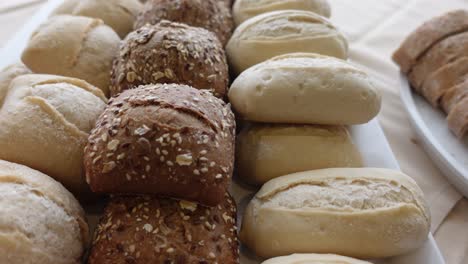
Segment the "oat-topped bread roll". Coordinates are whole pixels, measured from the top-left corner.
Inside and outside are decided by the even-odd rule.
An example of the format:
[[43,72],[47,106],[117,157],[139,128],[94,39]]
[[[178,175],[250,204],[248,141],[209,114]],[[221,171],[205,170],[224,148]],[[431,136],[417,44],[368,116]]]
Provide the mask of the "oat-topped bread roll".
[[353,143],[350,135],[344,126],[295,125],[285,124],[280,124],[274,125],[257,123],[244,127],[241,132],[237,137],[236,154],[236,161],[237,175],[242,179],[251,184],[262,184],[274,178],[292,173],[317,169],[340,167],[363,167],[361,155]]
[[393,59],[400,67],[402,72],[409,73],[420,57],[432,47],[436,43],[448,37],[468,30],[468,10],[455,10],[434,18],[428,21],[415,30],[402,44],[398,50],[393,55]]
[[227,193],[220,205],[211,208],[202,206],[191,202],[157,198],[148,196],[136,197],[114,197],[107,206],[96,232],[95,237],[88,264],[166,263],[218,263],[235,264],[239,263],[239,254],[236,224],[236,206],[234,201]]
[[464,98],[460,100],[457,104],[455,104],[448,115],[448,119],[447,117],[449,127],[451,130],[457,137],[462,138],[467,134],[468,130],[468,97],[464,97]]
[[111,94],[115,95],[121,92],[144,84],[163,83],[176,83],[189,85],[199,89],[206,89],[211,91],[218,97],[223,97],[227,94],[228,77],[228,68],[224,50],[214,34],[204,29],[167,21],[163,21],[153,26],[144,26],[129,34],[122,44],[119,52],[113,63],[111,86]]
[[461,83],[455,86],[454,86],[445,92],[443,97],[442,100],[442,108],[444,109],[445,113],[449,114],[455,106],[465,98],[468,97],[468,79]]
[[460,34],[449,37],[435,44],[428,52],[421,56],[417,63],[409,74],[408,77],[412,85],[417,91],[421,91],[422,87],[428,76],[429,76],[447,64],[457,59],[468,55],[468,31]]
[[86,17],[63,15],[51,17],[33,33],[29,42],[22,55],[22,60],[26,66],[36,73],[54,74],[78,78],[86,81],[99,88],[108,96],[109,77],[113,58],[118,52],[118,48],[120,40],[119,36],[109,27],[100,20]]
[[310,11],[322,16],[326,17],[330,17],[331,13],[331,9],[330,5],[327,0],[237,0],[233,8],[233,15],[235,23],[239,25],[246,20],[255,16],[268,12],[280,10],[301,10]]
[[59,183],[42,173],[24,166],[0,160],[0,224],[2,231],[0,235],[0,263],[17,264],[41,264],[45,263],[64,264],[80,264],[88,239],[88,227],[84,212],[77,200]]
[[361,168],[337,168],[303,172],[289,175],[274,179],[265,184],[255,196],[246,209],[240,234],[241,241],[258,255],[264,257],[274,257],[297,253],[330,253],[361,258],[383,258],[403,254],[419,248],[427,240],[430,226],[430,212],[421,190],[411,178],[397,171],[385,169]]
[[424,81],[422,89],[422,93],[429,102],[435,107],[439,107],[443,98],[449,90],[468,79],[468,56],[465,56],[443,66],[432,74]]
[[93,191],[104,193],[149,193],[196,201],[208,205],[215,205],[222,201],[231,179],[234,159],[234,145],[235,125],[234,116],[228,105],[208,92],[183,85],[171,84],[156,84],[125,91],[111,101],[105,112],[101,115],[85,149],[85,164],[88,183]]
[[27,74],[30,74],[31,72],[24,64],[19,62],[8,66],[0,71],[0,107],[6,95],[11,82],[13,79],[19,76]]
[[84,194],[90,191],[85,182],[83,170],[83,150],[86,144],[89,133],[94,126],[95,121],[102,112],[106,104],[106,99],[101,90],[81,80],[59,76],[30,74],[17,77],[12,81],[0,111],[0,159],[23,164],[47,174],[60,182],[71,191],[77,194]]
[[243,72],[232,84],[229,93],[229,98],[234,108],[244,119],[257,122],[276,123],[342,125],[350,125],[366,123],[379,113],[381,105],[381,95],[367,74],[345,61],[330,57],[309,53],[294,53],[276,57],[252,67]]
[[310,11],[292,10],[283,10],[262,14],[248,20],[241,24],[235,31],[226,48],[229,62],[236,74],[238,74],[250,67],[278,55],[296,52],[311,52],[335,57],[343,59],[347,59],[348,55],[348,46],[345,37],[325,18]]
[[330,254],[293,254],[293,255],[278,257],[267,260],[261,263],[264,264],[373,264],[369,262],[342,256]]
[[234,26],[230,8],[225,5],[224,1],[216,0],[149,0],[144,6],[142,11],[138,16],[134,28],[137,29],[147,24],[156,24],[163,20],[167,20],[186,24],[190,26],[198,27],[206,29],[214,33],[219,39],[223,46],[226,44],[230,37]]
[[111,27],[122,39],[132,30],[137,14],[142,10],[142,4],[137,0],[65,0],[53,13],[53,15],[63,14],[67,14],[102,19],[104,23]]

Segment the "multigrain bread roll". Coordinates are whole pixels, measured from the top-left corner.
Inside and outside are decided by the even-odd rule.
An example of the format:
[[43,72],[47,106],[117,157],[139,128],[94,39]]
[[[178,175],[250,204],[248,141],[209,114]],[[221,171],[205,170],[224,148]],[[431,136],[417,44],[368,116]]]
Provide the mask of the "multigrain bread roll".
[[454,107],[465,98],[468,97],[468,80],[466,80],[461,83],[451,88],[445,92],[443,97],[442,100],[442,108],[444,109],[445,113],[449,114]]
[[236,206],[234,201],[227,193],[221,204],[215,207],[209,208],[190,202],[144,196],[140,197],[114,197],[107,206],[98,226],[88,264],[158,263],[218,263],[235,264],[239,263],[239,258],[236,222]]
[[266,261],[262,262],[262,264],[372,264],[372,263],[343,256],[336,255],[330,254],[292,254],[294,255],[273,258]]
[[226,96],[229,77],[225,53],[222,46],[212,33],[202,28],[190,27],[186,25],[167,21],[163,21],[153,26],[144,26],[128,35],[120,47],[120,51],[114,61],[111,77],[111,94],[115,95],[125,90],[145,84],[164,83],[173,83],[186,84],[199,89],[206,89],[211,91],[218,97]]
[[77,16],[62,15],[52,17],[43,24],[33,33],[29,42],[22,54],[22,62],[35,73],[53,74],[67,76],[82,79],[99,88],[108,96],[109,78],[113,57],[117,54],[120,38],[111,28],[104,24],[101,20]]
[[137,15],[142,9],[142,4],[137,0],[66,0],[51,14],[54,15],[67,14],[101,19],[105,24],[109,26],[123,39],[132,29]]
[[409,73],[408,77],[412,85],[417,91],[421,91],[422,87],[428,76],[429,76],[442,67],[457,59],[468,55],[468,31],[460,34],[449,37],[437,43],[426,53],[420,57],[410,73]]
[[89,189],[85,182],[83,170],[83,150],[86,144],[89,133],[94,126],[96,120],[105,107],[106,99],[99,89],[81,80],[59,76],[30,74],[17,77],[12,82],[0,111],[0,159],[23,164],[47,174],[60,182],[71,191],[76,194],[82,195],[88,193]]
[[468,130],[468,97],[465,97],[454,106],[453,107],[448,115],[447,119],[449,127],[451,130],[457,137],[462,138],[467,134]]
[[230,9],[223,1],[217,0],[180,0],[176,1],[172,0],[149,0],[144,6],[135,23],[135,30],[147,24],[156,24],[163,20],[167,20],[186,24],[190,26],[203,28],[215,33],[224,47],[231,35],[234,25]]
[[367,168],[327,169],[297,173],[274,179],[264,185],[247,207],[240,234],[241,241],[260,257],[272,257],[298,253],[330,253],[362,258],[383,258],[402,254],[418,248],[426,241],[430,226],[430,212],[421,190],[411,178],[397,171]]
[[45,263],[64,264],[80,264],[88,239],[88,227],[84,212],[77,200],[62,185],[46,175],[24,166],[0,160],[0,226],[2,230],[0,234],[0,263],[17,264],[41,264]]
[[331,57],[308,53],[296,53],[279,56],[254,66],[242,73],[233,83],[229,92],[229,98],[234,108],[244,119],[257,122],[311,124],[346,125],[360,124],[368,122],[378,114],[381,106],[381,97],[368,75],[347,62]]
[[348,47],[347,42],[343,35],[326,19],[312,12],[296,10],[283,10],[262,14],[248,20],[241,24],[235,31],[226,48],[230,64],[234,72],[238,74],[252,66],[275,56],[295,52],[311,52],[335,57],[343,59],[347,59],[348,55]]
[[255,16],[265,13],[273,11],[282,10],[301,10],[310,11],[322,16],[326,17],[330,17],[331,13],[331,8],[327,0],[237,0],[233,8],[233,15],[235,23],[239,25],[246,20]]
[[422,89],[422,93],[429,102],[435,107],[439,107],[441,104],[441,100],[450,89],[459,84],[465,81],[468,77],[468,56],[464,56],[444,66],[443,66],[432,74],[424,81]]
[[172,84],[158,84],[145,86],[123,92],[117,97],[111,100],[109,105],[97,122],[85,150],[85,162],[87,180],[93,191],[104,193],[131,193],[136,194],[149,193],[196,201],[208,205],[215,205],[221,202],[228,187],[232,174],[234,158],[234,143],[235,127],[234,116],[229,106],[206,91],[198,90],[189,86]]
[[246,182],[253,184],[262,184],[274,178],[292,173],[317,169],[340,167],[363,167],[362,159],[359,152],[353,143],[350,135],[345,127],[339,126],[295,125],[289,125],[283,124],[279,125],[261,124],[257,123],[243,128],[242,132],[237,136],[236,155],[236,161],[237,175]]
[[19,76],[31,73],[31,72],[24,64],[19,62],[8,66],[0,71],[0,106],[1,106],[6,95],[11,82],[13,79]]
[[393,59],[400,67],[402,72],[409,73],[420,57],[432,47],[433,45],[446,38],[468,30],[468,10],[455,10],[429,20],[412,33],[402,44],[398,50],[393,55]]

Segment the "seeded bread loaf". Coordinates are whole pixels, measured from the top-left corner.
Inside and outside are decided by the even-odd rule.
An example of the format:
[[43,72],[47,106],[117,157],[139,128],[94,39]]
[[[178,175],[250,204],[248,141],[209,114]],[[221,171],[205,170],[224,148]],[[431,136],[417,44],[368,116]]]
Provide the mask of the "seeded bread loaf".
[[61,183],[73,193],[80,196],[91,192],[85,181],[83,166],[83,150],[90,132],[94,125],[96,120],[103,111],[107,101],[101,90],[81,80],[61,76],[30,74],[17,77],[13,80],[7,93],[0,111],[0,159],[22,164],[45,173]]
[[7,264],[42,264],[46,263],[63,264],[80,264],[87,245],[89,234],[84,211],[74,196],[59,183],[41,172],[29,168],[25,166],[0,160],[0,229],[0,263]]
[[167,20],[186,24],[190,26],[204,28],[214,33],[222,44],[224,46],[231,36],[234,25],[230,8],[226,5],[226,1],[214,0],[149,0],[144,6],[135,23],[135,30],[147,24],[156,24],[163,20]]
[[60,75],[77,78],[81,79],[99,88],[107,95],[109,94],[109,87],[110,73],[113,57],[117,54],[120,41],[119,36],[108,26],[103,23],[102,20],[79,16],[59,15],[50,18],[37,29],[32,35],[27,46],[23,52],[21,58],[24,64],[35,73]]
[[393,59],[400,67],[402,72],[409,73],[420,57],[421,57],[433,46],[438,42],[448,37],[468,30],[468,11],[464,10],[455,10],[434,18],[428,21],[415,30],[411,35],[407,37],[400,47],[393,55]]
[[225,53],[215,35],[205,29],[192,27],[182,24],[163,21],[158,24],[145,26],[129,34],[120,47],[120,51],[114,61],[111,77],[111,94],[115,95],[125,90],[146,84],[163,83],[174,83],[190,85],[196,88],[210,90],[218,97],[222,97],[226,95],[229,76]]
[[11,65],[10,65],[0,71],[0,106],[1,106],[6,95],[11,82],[13,79],[19,76],[27,74],[29,74],[32,72],[22,63],[16,63]]
[[138,0],[65,0],[53,13],[53,15],[63,14],[67,14],[102,19],[105,24],[109,26],[122,38],[123,38],[132,30],[137,14],[141,11],[142,5]]
[[258,255],[264,257],[274,257],[297,253],[330,253],[361,258],[383,258],[403,254],[418,248],[427,240],[430,226],[430,212],[421,190],[411,178],[397,171],[385,169],[361,168],[337,168],[303,172],[276,178],[265,184],[255,196],[246,209],[240,234],[241,241]]
[[236,206],[232,198],[227,193],[222,202],[217,207],[208,208],[191,202],[157,198],[148,196],[134,197],[114,197],[107,206],[96,232],[88,264],[117,264],[140,263],[182,263],[187,264],[218,263],[235,264],[239,263],[239,253],[236,226]]
[[266,261],[262,262],[262,264],[372,264],[372,263],[351,258],[343,256],[336,255],[330,254],[293,254],[293,255],[278,257],[270,259]]
[[156,84],[125,91],[115,98],[111,99],[110,104],[98,120],[85,150],[85,162],[87,180],[93,191],[103,193],[130,193],[134,194],[149,193],[196,201],[208,205],[215,205],[222,201],[231,179],[234,159],[234,143],[235,127],[234,116],[228,105],[208,92],[183,85],[169,84]]

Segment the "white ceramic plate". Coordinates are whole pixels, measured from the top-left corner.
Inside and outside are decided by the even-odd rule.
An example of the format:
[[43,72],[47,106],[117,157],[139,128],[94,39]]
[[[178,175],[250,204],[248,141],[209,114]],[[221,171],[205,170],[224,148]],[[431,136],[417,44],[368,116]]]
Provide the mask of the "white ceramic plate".
[[468,197],[468,136],[461,140],[456,137],[450,131],[446,120],[446,116],[444,112],[433,107],[421,96],[416,93],[412,90],[406,77],[401,75],[400,95],[404,105],[410,117],[411,122],[423,144],[423,146],[432,159],[443,173],[460,192],[466,197]]
[[[363,155],[366,166],[384,168],[399,169],[398,165],[391,151],[387,141],[377,121],[373,120],[369,124],[352,127],[350,131],[355,142]],[[64,0],[50,0],[24,27],[12,40],[8,42],[4,49],[0,53],[0,69],[19,60],[22,51],[25,47],[31,33],[37,28],[38,24],[45,20],[53,9]],[[403,256],[381,260],[372,261],[377,264],[443,264],[445,263],[435,242],[431,234],[424,245],[420,249]],[[257,189],[247,188],[235,180],[231,188],[231,192],[237,201],[239,210],[238,217],[240,226],[242,214],[250,198],[254,195]],[[102,211],[102,204],[86,207],[87,215],[90,224],[91,230],[93,230]],[[253,256],[244,248],[241,249],[241,264],[254,264],[261,263],[261,260],[257,259]]]

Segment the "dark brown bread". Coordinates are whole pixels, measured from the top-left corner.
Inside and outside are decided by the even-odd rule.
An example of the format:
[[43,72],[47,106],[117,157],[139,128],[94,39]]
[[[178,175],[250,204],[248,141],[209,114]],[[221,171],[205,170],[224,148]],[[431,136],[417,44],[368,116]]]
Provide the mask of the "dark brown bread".
[[169,84],[155,84],[125,91],[117,97],[110,100],[109,105],[97,121],[96,128],[91,132],[85,152],[84,161],[87,181],[94,192],[107,193],[157,194],[171,197],[195,201],[209,205],[215,205],[222,201],[231,179],[234,160],[235,121],[230,106],[207,91],[199,90],[185,85]]
[[217,263],[234,264],[239,263],[239,257],[236,224],[236,206],[232,198],[227,194],[222,203],[216,207],[208,208],[190,202],[167,199],[160,199],[148,196],[134,197],[117,197],[112,199],[106,208],[96,231],[92,250],[88,262],[90,264],[146,264],[151,263],[200,264]]
[[226,5],[226,1],[214,0],[148,0],[136,20],[134,28],[136,29],[148,24],[156,24],[162,20],[166,20],[183,23],[191,26],[204,28],[216,34],[223,45],[224,46],[231,36],[234,26],[230,8]]
[[468,11],[464,10],[455,10],[434,18],[426,22],[409,35],[399,48],[393,55],[393,59],[401,68],[401,72],[408,73],[416,63],[419,57],[429,50],[434,44],[449,36],[463,32],[468,30]]
[[115,95],[125,90],[141,85],[157,83],[175,83],[189,85],[199,89],[206,89],[212,91],[218,98],[226,96],[229,76],[225,52],[214,34],[204,29],[192,27],[182,24],[163,21],[158,24],[145,26],[129,34],[121,45],[119,54],[114,60],[111,77],[111,94]]

